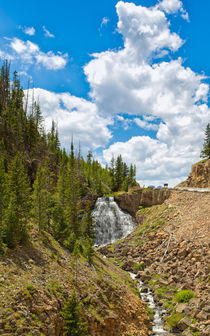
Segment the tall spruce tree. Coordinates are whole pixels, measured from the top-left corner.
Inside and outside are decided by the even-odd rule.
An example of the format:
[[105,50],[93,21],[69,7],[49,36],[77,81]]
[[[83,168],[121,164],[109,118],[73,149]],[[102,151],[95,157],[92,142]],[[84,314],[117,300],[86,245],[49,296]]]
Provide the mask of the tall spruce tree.
[[205,136],[203,147],[203,149],[201,153],[201,157],[206,159],[210,159],[210,123],[208,123],[206,127]]
[[11,167],[8,172],[7,179],[7,186],[5,194],[5,198],[6,206],[4,213],[3,220],[4,242],[11,248],[15,247],[18,243],[23,242],[27,238],[27,234],[28,220],[30,216],[30,208],[31,204],[30,197],[30,191],[29,180],[26,172],[25,163],[24,159],[22,158],[20,154],[17,154],[11,163]]
[[36,179],[33,186],[33,192],[32,196],[33,202],[33,215],[38,225],[39,231],[40,232],[45,229],[46,229],[49,219],[49,211],[51,194],[50,193],[50,183],[49,172],[48,168],[46,164],[42,166],[43,165],[39,164],[37,172]]
[[75,155],[74,154],[74,147],[73,142],[72,140],[71,147],[71,151],[70,156],[67,173],[66,180],[65,198],[66,202],[66,213],[67,217],[66,217],[68,228],[69,234],[71,234],[72,230],[76,238],[77,240],[79,237],[81,232],[80,221],[80,217],[81,212],[80,205],[80,195],[81,195],[79,178],[78,173]]
[[2,224],[4,212],[5,206],[5,197],[6,181],[4,165],[4,161],[0,158],[0,252],[3,248],[3,222]]

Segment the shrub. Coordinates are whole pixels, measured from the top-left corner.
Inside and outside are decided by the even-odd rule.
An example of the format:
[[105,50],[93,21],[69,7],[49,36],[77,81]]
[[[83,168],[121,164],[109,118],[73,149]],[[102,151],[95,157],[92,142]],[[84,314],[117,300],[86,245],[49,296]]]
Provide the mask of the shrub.
[[182,313],[173,313],[167,320],[167,324],[168,324],[170,328],[172,328],[176,327],[176,326],[180,320],[184,317],[184,314]]
[[195,293],[191,290],[181,290],[183,291],[179,291],[175,296],[175,300],[179,303],[189,303],[190,299],[194,297],[195,297]]
[[144,264],[143,262],[142,262],[138,264],[134,264],[133,269],[135,270],[133,271],[138,271],[143,268]]
[[34,286],[32,285],[34,284],[30,284],[30,283],[26,285],[26,289],[28,290],[31,295],[33,295],[34,294],[36,290]]

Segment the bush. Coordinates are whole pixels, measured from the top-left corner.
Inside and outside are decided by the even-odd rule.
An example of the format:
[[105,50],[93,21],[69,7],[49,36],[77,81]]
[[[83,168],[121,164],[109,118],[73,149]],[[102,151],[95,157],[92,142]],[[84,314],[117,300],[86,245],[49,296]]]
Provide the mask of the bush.
[[138,264],[134,264],[133,269],[135,270],[133,271],[138,271],[144,267],[144,263],[142,262]]
[[184,317],[184,314],[182,313],[173,313],[167,320],[167,324],[169,325],[170,329],[176,327],[176,326],[180,320]]
[[33,295],[34,294],[36,290],[34,286],[34,285],[29,283],[29,284],[26,285],[26,289],[28,290],[31,295]]
[[195,297],[195,293],[193,291],[189,290],[183,290],[179,292],[175,295],[175,300],[179,303],[189,303],[190,299],[194,297]]

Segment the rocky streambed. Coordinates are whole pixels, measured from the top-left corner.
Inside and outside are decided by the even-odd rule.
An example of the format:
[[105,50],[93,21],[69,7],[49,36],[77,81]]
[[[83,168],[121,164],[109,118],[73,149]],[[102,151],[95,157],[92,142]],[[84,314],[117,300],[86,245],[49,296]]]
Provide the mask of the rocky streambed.
[[[153,323],[152,332],[154,336],[163,336],[168,334],[167,330],[164,329],[164,321],[162,317],[166,314],[166,310],[157,305],[154,300],[153,294],[150,288],[144,286],[142,281],[138,278],[138,288],[140,293],[141,299],[145,302],[150,313],[150,315],[153,319]],[[130,275],[133,280],[136,280],[136,274],[129,272]]]

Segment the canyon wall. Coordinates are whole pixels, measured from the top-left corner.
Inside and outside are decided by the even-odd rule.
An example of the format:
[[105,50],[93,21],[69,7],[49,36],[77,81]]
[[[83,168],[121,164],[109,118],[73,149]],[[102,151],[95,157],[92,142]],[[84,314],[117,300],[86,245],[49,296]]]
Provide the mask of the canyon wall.
[[197,163],[192,165],[192,169],[190,174],[188,178],[185,183],[185,186],[189,187],[206,188],[210,188],[210,159],[209,159],[205,161],[201,161]]
[[128,192],[125,192],[117,194],[114,198],[115,200],[118,204],[121,209],[126,211],[130,213],[131,215],[135,216],[135,215],[138,210],[140,205],[141,206],[147,207],[149,206],[162,204],[165,200],[169,198],[171,191],[168,189],[162,188],[164,189],[146,189],[134,188],[136,189],[132,189]]

